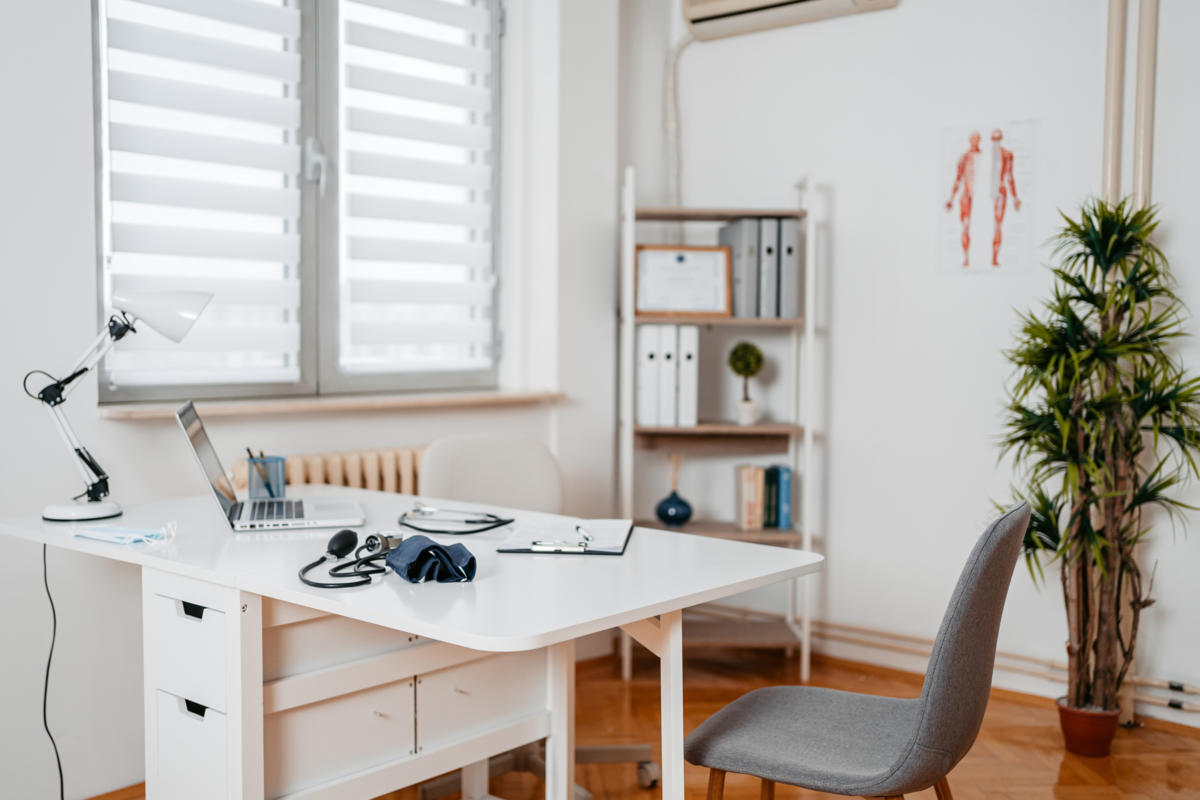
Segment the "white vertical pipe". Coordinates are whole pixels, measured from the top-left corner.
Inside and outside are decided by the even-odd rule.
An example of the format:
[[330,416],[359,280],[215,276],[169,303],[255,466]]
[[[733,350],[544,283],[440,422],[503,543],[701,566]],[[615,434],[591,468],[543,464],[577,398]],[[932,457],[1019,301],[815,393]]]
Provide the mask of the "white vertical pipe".
[[[635,168],[628,165],[624,171],[621,199],[620,220],[619,351],[618,355],[619,375],[617,485],[619,514],[624,518],[633,518],[634,452],[634,414],[636,367],[634,359],[635,325],[635,305],[634,290],[636,217]],[[622,680],[632,680],[632,638],[623,631],[618,634]]]
[[623,518],[633,518],[633,437],[635,382],[634,344],[635,337],[634,296],[635,223],[636,219],[635,171],[631,165],[625,168],[621,197],[620,222],[619,348],[618,459],[618,507]]
[[1153,154],[1158,16],[1159,0],[1139,0],[1138,40],[1134,134],[1134,162],[1133,166],[1134,204],[1137,209],[1150,204]]
[[[1135,95],[1133,161],[1133,202],[1135,208],[1143,208],[1151,203],[1157,46],[1159,0],[1139,0],[1137,64]],[[1120,723],[1133,722],[1135,707],[1134,688],[1132,684],[1126,683],[1119,693]]]
[[1126,28],[1127,24],[1127,0],[1109,0],[1107,36],[1105,99],[1103,128],[1102,197],[1105,202],[1116,203],[1120,196],[1121,148],[1123,118]]

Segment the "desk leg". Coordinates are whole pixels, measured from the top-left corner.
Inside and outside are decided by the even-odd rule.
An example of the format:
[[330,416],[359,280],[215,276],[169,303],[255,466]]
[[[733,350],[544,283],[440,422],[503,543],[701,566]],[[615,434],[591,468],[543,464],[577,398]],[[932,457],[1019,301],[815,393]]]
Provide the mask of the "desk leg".
[[684,770],[683,747],[684,742],[683,691],[682,612],[673,610],[660,616],[661,639],[660,672],[662,796],[664,800],[682,800],[684,796]]
[[572,800],[575,786],[574,740],[575,715],[574,711],[575,655],[575,642],[572,640],[548,647],[548,707],[550,711],[550,734],[546,741],[545,795],[548,800]]
[[264,725],[262,627],[262,597],[241,591],[238,609],[240,622],[230,633],[228,675],[231,701],[229,750],[230,776],[236,776],[230,794],[246,800],[262,800],[265,794],[264,757]]
[[461,794],[462,800],[488,800],[492,797],[489,793],[489,760],[485,759],[465,766],[461,770]]

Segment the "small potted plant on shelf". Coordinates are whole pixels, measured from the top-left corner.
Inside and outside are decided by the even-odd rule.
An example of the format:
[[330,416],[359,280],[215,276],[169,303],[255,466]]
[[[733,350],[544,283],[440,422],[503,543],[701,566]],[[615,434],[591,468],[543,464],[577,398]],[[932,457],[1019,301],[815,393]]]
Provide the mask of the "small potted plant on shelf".
[[1154,211],[1094,201],[1085,205],[1077,221],[1066,217],[1058,242],[1054,289],[1041,314],[1022,315],[1017,346],[1006,354],[1015,366],[1015,380],[1010,392],[1003,447],[1013,454],[1025,487],[1018,491],[1034,508],[1024,545],[1027,563],[1036,581],[1042,577],[1041,555],[1048,554],[1059,564],[1068,625],[1068,692],[1058,703],[1067,750],[1083,755],[1107,756],[1119,714],[1119,692],[1133,660],[1141,611],[1153,602],[1135,548],[1148,535],[1153,508],[1181,522],[1186,506],[1172,494],[1184,482],[1200,474],[1194,455],[1200,447],[1200,379],[1187,374],[1169,347],[1184,336],[1184,308],[1176,296],[1167,261],[1151,239],[1157,223]]
[[742,399],[738,405],[737,420],[740,425],[752,425],[758,420],[758,412],[757,403],[750,398],[749,389],[749,380],[761,372],[764,365],[764,358],[760,349],[750,342],[742,341],[735,345],[729,355],[728,362],[732,371],[743,379],[743,388]]

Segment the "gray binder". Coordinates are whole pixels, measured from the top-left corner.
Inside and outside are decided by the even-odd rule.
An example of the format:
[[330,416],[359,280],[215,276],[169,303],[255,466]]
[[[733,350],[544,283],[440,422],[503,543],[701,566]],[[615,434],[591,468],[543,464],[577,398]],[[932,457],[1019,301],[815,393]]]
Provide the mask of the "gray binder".
[[800,227],[796,218],[782,218],[780,222],[779,255],[779,317],[784,318],[798,318],[802,312],[803,281],[800,260]]
[[758,220],[754,218],[744,218],[723,225],[719,231],[719,244],[730,246],[732,258],[732,282],[733,292],[732,301],[733,317],[752,318],[757,316],[758,293],[757,280],[759,250],[758,227]]
[[758,318],[779,318],[779,257],[778,257],[780,221],[775,218],[764,218],[759,221],[758,301]]

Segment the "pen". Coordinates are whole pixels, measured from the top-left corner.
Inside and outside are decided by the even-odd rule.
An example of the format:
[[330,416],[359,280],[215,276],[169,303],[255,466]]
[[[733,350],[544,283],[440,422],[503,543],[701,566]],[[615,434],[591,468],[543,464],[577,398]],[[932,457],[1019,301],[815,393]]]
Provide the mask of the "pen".
[[571,545],[565,542],[559,541],[533,541],[530,547],[530,551],[535,552],[558,553],[583,553],[587,551],[587,546],[586,542],[581,542],[575,545]]
[[254,465],[263,482],[269,497],[274,499],[275,495],[265,468],[261,460],[256,460],[251,449],[246,446],[246,451],[249,457],[249,463]]
[[585,530],[581,525],[577,524],[576,523],[575,528],[576,532],[581,535],[584,541],[590,543],[593,539],[592,535]]

